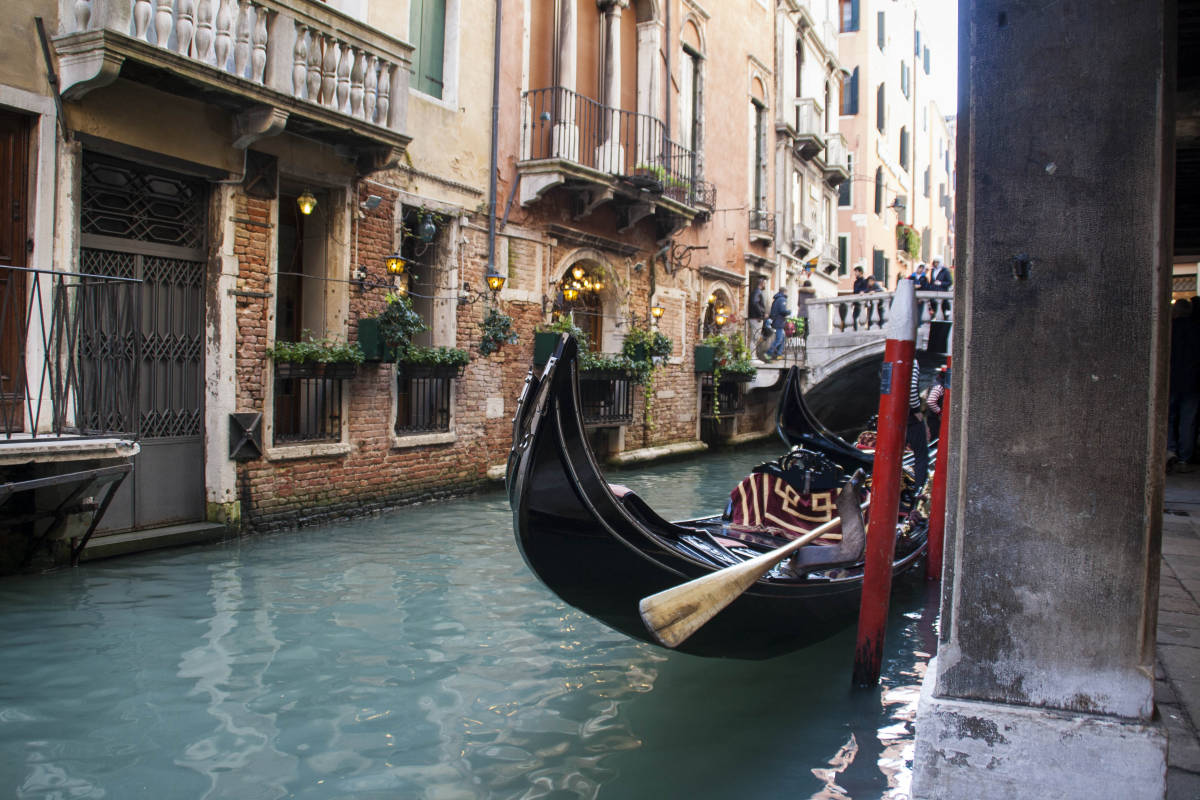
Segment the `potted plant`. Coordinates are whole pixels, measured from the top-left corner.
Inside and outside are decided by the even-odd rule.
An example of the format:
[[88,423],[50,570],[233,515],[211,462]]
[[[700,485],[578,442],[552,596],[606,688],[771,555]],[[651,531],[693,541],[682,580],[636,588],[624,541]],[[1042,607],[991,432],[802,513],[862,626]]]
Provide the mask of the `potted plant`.
[[659,165],[640,163],[634,167],[633,173],[627,178],[635,187],[653,193],[662,193],[667,175],[665,168]]
[[345,379],[354,377],[358,365],[364,361],[364,353],[358,344],[350,344],[327,337],[315,339],[311,331],[304,330],[300,341],[277,341],[266,353],[275,362],[275,375],[282,379],[320,377],[332,379]]
[[921,248],[921,235],[914,227],[900,221],[896,226],[897,249],[908,254],[910,258],[916,259],[919,255]]
[[486,356],[498,351],[502,345],[515,343],[518,339],[518,335],[513,329],[513,322],[512,317],[489,306],[483,320],[479,323],[482,333],[479,348],[481,353]]
[[659,330],[636,327],[632,327],[623,339],[622,353],[634,361],[652,361],[656,359],[661,360],[671,355],[673,348],[673,341]]
[[413,307],[409,296],[388,293],[385,308],[375,319],[378,327],[378,335],[386,349],[386,358],[396,362],[400,371],[410,377],[433,377],[460,376],[469,359],[467,350],[450,347],[429,347],[413,344],[412,338],[429,328]]
[[580,345],[581,352],[588,348],[588,338],[584,332],[574,324],[571,318],[566,315],[562,315],[550,323],[541,325],[535,329],[534,338],[534,354],[533,363],[539,366],[544,365],[553,353],[562,333],[567,333],[575,336]]

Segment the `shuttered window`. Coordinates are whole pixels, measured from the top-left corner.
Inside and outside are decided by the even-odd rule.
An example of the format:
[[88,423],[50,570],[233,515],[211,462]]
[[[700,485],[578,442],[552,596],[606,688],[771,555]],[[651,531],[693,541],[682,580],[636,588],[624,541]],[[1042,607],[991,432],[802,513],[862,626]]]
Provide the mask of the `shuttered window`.
[[859,0],[840,0],[840,12],[841,32],[855,32],[860,29],[859,18]]
[[859,103],[858,97],[859,87],[859,67],[855,67],[849,78],[844,81],[841,90],[841,103],[840,114],[845,115],[855,115],[858,113]]
[[412,66],[415,88],[424,93],[439,98],[443,98],[443,73],[445,41],[446,0],[412,0],[410,8],[410,37],[414,46]]
[[886,286],[887,276],[888,259],[886,258],[883,250],[873,248],[872,273],[876,280],[882,285]]
[[885,16],[885,12],[881,11],[877,15],[877,44],[880,50],[884,51],[886,47]]
[[885,83],[880,83],[877,89],[877,95],[876,126],[878,131],[882,133],[886,131],[886,98]]
[[875,177],[875,187],[874,212],[878,215],[882,213],[883,207],[883,194],[884,184],[882,168],[877,166]]

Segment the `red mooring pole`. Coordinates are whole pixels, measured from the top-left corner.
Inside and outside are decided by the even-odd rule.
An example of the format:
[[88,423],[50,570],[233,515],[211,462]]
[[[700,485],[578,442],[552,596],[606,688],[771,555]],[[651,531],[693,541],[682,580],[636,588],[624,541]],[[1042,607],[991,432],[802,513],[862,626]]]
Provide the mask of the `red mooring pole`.
[[926,580],[935,581],[940,580],[942,571],[946,500],[946,490],[949,444],[950,377],[951,357],[948,356],[946,362],[945,387],[942,397],[937,453],[931,491],[931,507],[928,531],[928,538]]
[[905,445],[917,324],[914,282],[903,279],[897,287],[890,312],[881,377],[881,386],[866,549],[864,580],[860,610],[853,678],[854,685],[873,688],[879,681],[892,578],[892,565],[895,547],[901,479],[901,461]]

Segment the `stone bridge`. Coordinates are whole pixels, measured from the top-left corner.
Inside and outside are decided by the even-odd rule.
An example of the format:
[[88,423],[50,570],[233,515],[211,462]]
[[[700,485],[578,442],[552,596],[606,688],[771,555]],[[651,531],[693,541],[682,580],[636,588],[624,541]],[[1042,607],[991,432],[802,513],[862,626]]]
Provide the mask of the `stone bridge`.
[[[810,332],[805,345],[798,340],[788,349],[786,358],[760,368],[754,386],[767,387],[777,385],[779,371],[795,363],[806,367],[804,383],[805,396],[811,408],[831,429],[853,428],[878,411],[879,371],[885,344],[885,333],[893,295],[889,292],[851,295],[810,300],[808,304]],[[931,321],[951,322],[953,314],[953,292],[916,292],[920,314],[917,341],[918,359],[923,371],[932,371],[944,363],[949,341],[937,338],[949,332],[946,328],[936,333],[930,350]]]

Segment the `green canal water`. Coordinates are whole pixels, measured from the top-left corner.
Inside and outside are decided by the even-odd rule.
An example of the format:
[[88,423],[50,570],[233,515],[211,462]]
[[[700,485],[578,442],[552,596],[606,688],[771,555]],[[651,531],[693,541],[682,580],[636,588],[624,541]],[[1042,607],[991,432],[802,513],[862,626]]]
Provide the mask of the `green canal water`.
[[[236,800],[283,798],[571,799],[907,798],[918,690],[934,640],[935,610],[925,604],[924,587],[902,588],[893,607],[882,687],[866,693],[849,688],[854,629],[791,655],[760,663],[700,659],[633,642],[561,603],[531,576],[514,545],[506,497],[499,492],[453,502],[403,509],[386,516],[208,546],[138,555],[0,583],[0,796],[20,798],[230,798]],[[736,481],[777,448],[754,448],[609,475],[639,492],[669,518],[685,517],[720,509]]]

